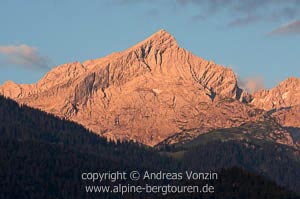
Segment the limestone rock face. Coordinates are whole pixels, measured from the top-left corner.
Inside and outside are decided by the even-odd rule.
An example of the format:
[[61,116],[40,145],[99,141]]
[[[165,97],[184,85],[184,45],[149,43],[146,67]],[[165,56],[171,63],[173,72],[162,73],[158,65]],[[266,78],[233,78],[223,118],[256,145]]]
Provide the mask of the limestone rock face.
[[270,112],[272,116],[276,118],[276,119],[282,126],[289,127],[300,127],[300,79],[296,78],[288,78],[288,79],[279,84],[278,86],[270,90],[265,90],[254,93],[252,102],[250,103],[259,108],[264,109]]
[[[122,52],[114,53],[103,58],[87,61],[82,64],[78,62],[69,63],[54,68],[35,84],[26,85],[7,82],[0,87],[0,93],[17,101],[79,123],[96,133],[112,139],[131,139],[152,146],[177,133],[197,129],[197,133],[204,133],[213,129],[235,127],[247,122],[263,120],[265,112],[254,108],[246,103],[251,97],[248,93],[239,88],[237,84],[237,78],[232,70],[200,58],[179,46],[173,36],[164,30],[160,30],[149,38]],[[264,100],[265,93],[257,94]],[[292,100],[285,103],[287,104],[295,102]],[[258,107],[265,108],[258,103]]]
[[293,106],[291,107],[278,109],[278,110],[272,113],[272,116],[275,117],[280,124],[287,127],[299,127],[300,129],[300,105],[296,105],[298,106]]
[[252,104],[257,107],[262,109],[269,110],[282,108],[291,107],[296,105],[300,105],[300,79],[296,78],[288,78],[288,79],[279,84],[278,86],[270,90],[265,90],[259,91],[253,94],[253,99],[251,103]]

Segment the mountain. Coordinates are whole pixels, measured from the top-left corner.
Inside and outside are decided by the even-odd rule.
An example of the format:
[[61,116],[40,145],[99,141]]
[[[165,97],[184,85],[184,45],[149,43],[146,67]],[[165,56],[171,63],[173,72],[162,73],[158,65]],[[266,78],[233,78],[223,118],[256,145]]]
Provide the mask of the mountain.
[[[151,146],[155,145],[175,135],[185,135],[191,139],[201,134],[209,132],[215,129],[239,127],[244,124],[253,123],[260,124],[271,119],[269,115],[259,104],[254,103],[258,98],[254,98],[248,93],[238,87],[236,76],[232,70],[203,59],[180,47],[173,36],[164,30],[160,30],[145,40],[122,52],[114,53],[103,58],[87,61],[83,63],[75,62],[62,65],[53,69],[34,85],[19,84],[9,81],[0,86],[0,93],[21,103],[78,123],[98,134],[110,139],[133,140]],[[292,139],[287,129],[279,128],[278,132],[272,129],[264,134],[272,138],[276,137],[275,142],[293,145]],[[274,137],[274,132],[281,135]],[[262,98],[264,94],[256,94]]]
[[271,116],[275,118],[277,122],[287,129],[291,134],[294,140],[294,142],[300,144],[300,119],[299,121],[300,115],[300,79],[298,78],[292,77],[282,82],[274,88],[269,90],[265,90],[259,91],[253,94],[253,98],[251,104],[261,109],[268,111]]
[[[152,148],[130,142],[117,143],[109,142],[105,139],[90,132],[78,124],[56,117],[52,115],[23,105],[19,105],[15,102],[0,96],[0,172],[1,179],[0,186],[0,199],[25,198],[33,199],[46,198],[58,198],[71,199],[84,198],[168,198],[212,198],[221,199],[234,198],[257,199],[296,199],[300,197],[288,190],[294,190],[299,193],[299,172],[299,164],[295,162],[295,157],[299,156],[293,148],[271,143],[269,147],[262,148],[257,145],[232,144],[224,142],[210,143],[187,150],[187,151],[180,161],[161,154]],[[177,181],[167,181],[171,185],[190,185],[203,186],[207,183],[214,186],[216,191],[210,194],[188,193],[163,195],[159,193],[132,193],[128,194],[96,193],[86,193],[85,186],[96,185],[113,185],[107,181],[99,182],[84,182],[81,178],[82,172],[132,171],[149,172],[165,171],[170,172],[182,172],[190,170],[202,172],[211,171],[216,168],[220,179],[215,181],[196,180],[192,182],[183,180]],[[151,181],[142,181],[135,182],[127,180],[115,182],[124,186],[133,185],[145,186],[143,184],[166,185],[166,181],[157,180]],[[240,168],[232,167],[232,165],[242,166],[246,164],[249,169],[262,161],[266,163],[264,170],[258,175]],[[280,187],[274,180],[279,182]],[[265,176],[266,172],[269,177]]]
[[291,77],[282,82],[274,88],[270,90],[262,90],[254,93],[253,95],[253,99],[250,103],[257,107],[266,110],[270,110],[284,108],[288,108],[293,106],[300,105],[300,79],[293,77]]

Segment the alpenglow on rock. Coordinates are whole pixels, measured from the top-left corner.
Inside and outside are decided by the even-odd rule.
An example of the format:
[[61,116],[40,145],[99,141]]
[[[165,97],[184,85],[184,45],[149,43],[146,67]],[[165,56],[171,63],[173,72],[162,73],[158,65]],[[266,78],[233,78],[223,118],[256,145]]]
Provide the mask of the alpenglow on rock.
[[246,103],[251,99],[250,95],[238,87],[236,76],[232,70],[196,56],[179,46],[174,37],[164,30],[160,30],[147,39],[124,51],[115,53],[102,58],[87,61],[83,63],[75,62],[62,65],[51,70],[38,83],[27,85],[7,82],[0,87],[0,93],[17,101],[53,114],[79,123],[96,133],[111,139],[131,139],[152,146],[175,134],[185,131],[192,131],[197,129],[197,133],[205,133],[213,129],[235,127],[247,122],[264,120],[265,112],[254,108]]
[[274,88],[270,90],[264,90],[256,92],[253,95],[253,99],[251,103],[252,104],[259,108],[267,110],[268,110],[291,107],[296,105],[300,105],[300,79],[293,77],[291,77],[282,82],[277,86]]
[[[291,77],[282,82],[274,88],[270,90],[265,90],[259,91],[253,94],[253,99],[251,102],[251,104],[258,108],[263,109],[270,112],[270,113],[277,121],[279,123],[283,126],[292,130],[295,135],[294,137],[297,138],[300,136],[300,80],[299,78]],[[294,133],[298,131],[299,133]]]

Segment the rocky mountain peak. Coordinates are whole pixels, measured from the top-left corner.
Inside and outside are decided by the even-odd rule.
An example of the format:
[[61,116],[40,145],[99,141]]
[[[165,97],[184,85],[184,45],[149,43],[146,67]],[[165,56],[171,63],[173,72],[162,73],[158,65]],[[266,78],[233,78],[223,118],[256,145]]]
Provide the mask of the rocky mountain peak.
[[6,96],[12,97],[13,98],[17,98],[19,96],[20,92],[20,86],[16,83],[10,80],[6,81],[1,87],[0,85],[0,93]]
[[288,78],[279,84],[277,87],[282,90],[294,90],[300,88],[300,78],[292,77],[290,77]]
[[268,110],[291,107],[293,106],[300,105],[300,79],[295,77],[290,77],[277,85],[275,88],[268,90],[262,90],[254,93],[253,95],[253,99],[251,103],[252,104],[259,108],[267,110]]
[[164,52],[165,51],[169,48],[175,49],[179,47],[173,35],[162,29],[152,35],[146,39],[142,41],[125,51],[125,53],[128,52],[139,50],[143,51],[142,52],[142,58],[146,57],[150,52],[151,50],[154,51]]
[[67,63],[54,68],[49,72],[38,82],[38,86],[44,89],[48,89],[56,85],[63,85],[69,82],[70,81],[74,80],[79,76],[87,71],[86,67],[79,62],[78,61],[74,61],[76,62]]
[[173,35],[170,34],[170,33],[163,29],[162,29],[157,32],[153,34],[149,37],[146,39],[142,41],[136,45],[134,46],[147,45],[151,44],[153,47],[158,48],[165,46],[166,47],[178,46],[176,40]]
[[0,93],[33,107],[79,123],[96,133],[111,139],[130,139],[152,146],[174,134],[191,130],[197,134],[205,133],[212,129],[236,127],[246,122],[255,121],[262,117],[263,112],[256,110],[244,103],[244,99],[250,99],[249,95],[237,86],[237,77],[231,69],[217,64],[212,61],[207,61],[178,46],[174,37],[165,30],[160,30],[145,40],[122,52],[114,53],[102,58],[87,61],[82,64],[78,62],[64,64],[53,69],[35,84],[24,85],[14,84],[8,84],[0,86]]

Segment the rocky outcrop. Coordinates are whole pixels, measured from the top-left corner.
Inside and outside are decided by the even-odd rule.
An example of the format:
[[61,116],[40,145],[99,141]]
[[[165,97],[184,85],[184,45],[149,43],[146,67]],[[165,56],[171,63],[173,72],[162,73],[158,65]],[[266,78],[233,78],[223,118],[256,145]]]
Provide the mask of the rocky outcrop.
[[274,110],[276,111],[271,112],[273,117],[275,117],[279,123],[283,125],[283,126],[292,127],[300,127],[300,105],[296,105],[298,106],[294,106],[285,108],[281,108]]
[[287,127],[300,127],[300,119],[299,121],[300,115],[300,79],[296,78],[288,78],[288,79],[279,84],[278,86],[270,90],[265,90],[259,91],[253,94],[253,99],[251,104],[259,108],[269,111],[272,116],[275,117],[280,124]]
[[291,107],[296,105],[300,105],[300,79],[296,78],[288,78],[288,79],[279,84],[278,86],[270,90],[265,90],[259,91],[253,94],[253,99],[251,103],[252,104],[257,107],[266,110],[285,108]]
[[296,78],[289,78],[282,82],[276,87],[270,90],[265,90],[259,91],[253,94],[253,99],[251,102],[251,104],[258,108],[268,111],[270,115],[276,119],[276,121],[288,131],[289,131],[293,139],[295,144],[299,144],[300,120],[300,79]]
[[115,53],[103,58],[87,61],[82,64],[77,62],[62,65],[55,68],[48,73],[36,84],[28,85],[21,85],[11,82],[7,82],[0,87],[0,93],[14,99],[20,103],[24,103],[28,105],[79,123],[90,129],[94,132],[112,139],[130,139],[152,146],[177,133],[196,129],[198,134],[205,133],[213,129],[235,127],[239,126],[246,122],[251,122],[263,119],[264,111],[256,109],[244,102],[248,102],[252,98],[249,94],[238,87],[235,73],[230,69],[198,57],[178,45],[174,37],[164,30],[160,30],[149,38],[122,52]]

